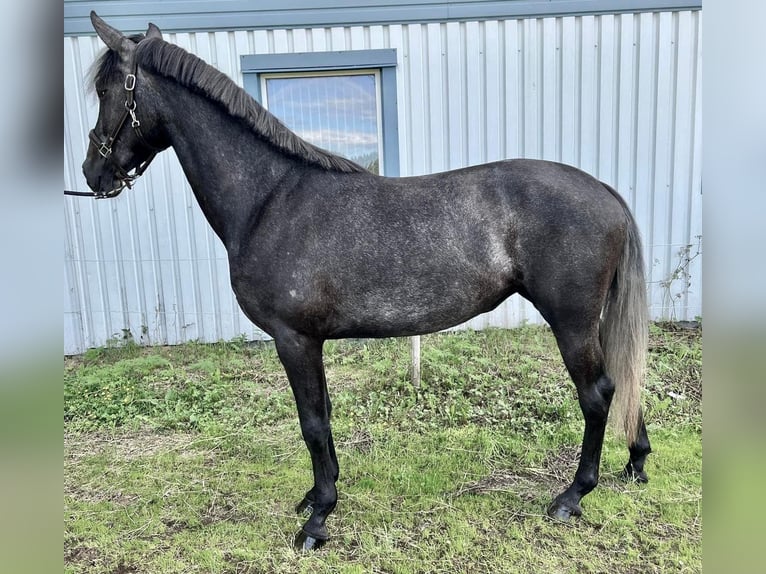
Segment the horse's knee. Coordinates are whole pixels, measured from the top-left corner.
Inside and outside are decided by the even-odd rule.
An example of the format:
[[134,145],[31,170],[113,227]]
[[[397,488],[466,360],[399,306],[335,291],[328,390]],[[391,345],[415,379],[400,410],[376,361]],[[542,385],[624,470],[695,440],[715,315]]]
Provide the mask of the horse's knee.
[[326,446],[329,440],[331,429],[329,420],[327,418],[318,416],[307,416],[300,421],[302,434],[305,441],[309,446]]

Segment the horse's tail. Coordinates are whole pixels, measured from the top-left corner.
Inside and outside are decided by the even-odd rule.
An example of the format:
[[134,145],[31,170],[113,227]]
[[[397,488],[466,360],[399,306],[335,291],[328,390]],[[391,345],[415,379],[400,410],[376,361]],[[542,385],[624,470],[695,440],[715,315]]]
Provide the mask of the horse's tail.
[[620,258],[604,306],[600,328],[601,343],[604,354],[606,371],[615,385],[612,421],[619,426],[623,425],[629,446],[635,442],[640,422],[640,402],[645,373],[646,358],[648,343],[648,314],[644,265],[640,234],[635,221],[626,203],[613,188],[606,186],[622,205],[628,221],[627,233]]

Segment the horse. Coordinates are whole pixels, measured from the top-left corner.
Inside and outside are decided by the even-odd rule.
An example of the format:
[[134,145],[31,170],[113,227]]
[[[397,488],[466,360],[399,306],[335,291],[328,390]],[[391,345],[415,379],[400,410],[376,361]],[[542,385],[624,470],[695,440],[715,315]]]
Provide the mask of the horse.
[[127,37],[91,12],[91,22],[107,49],[94,65],[92,82],[100,102],[83,168],[87,183],[97,198],[115,197],[146,169],[156,154],[172,146],[204,215],[227,251],[232,289],[246,317],[272,337],[295,398],[301,432],[311,458],[314,483],[295,508],[309,516],[295,538],[296,548],[320,548],[329,538],[326,520],[336,506],[339,469],[330,423],[332,410],[323,364],[323,345],[327,339],[408,336],[445,330],[492,309],[516,292],[532,303],[549,324],[576,390],[584,421],[581,455],[573,482],[549,504],[547,515],[563,521],[582,514],[581,499],[597,486],[602,447],[609,410],[627,437],[629,459],[622,473],[629,480],[646,482],[644,463],[651,450],[640,404],[648,340],[648,315],[641,240],[638,227],[625,201],[612,187],[573,167],[543,160],[512,159],[423,176],[392,178],[376,175],[349,160],[312,145],[294,134],[227,76],[185,50],[163,40],[161,31],[151,22],[146,32]]

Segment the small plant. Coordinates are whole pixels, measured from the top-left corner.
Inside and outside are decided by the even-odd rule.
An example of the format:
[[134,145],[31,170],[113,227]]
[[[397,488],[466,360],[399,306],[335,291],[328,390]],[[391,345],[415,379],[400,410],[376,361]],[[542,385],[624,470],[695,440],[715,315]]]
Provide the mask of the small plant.
[[[702,236],[698,234],[696,245],[690,244],[685,245],[680,248],[677,253],[678,261],[675,268],[666,279],[660,281],[659,284],[662,290],[663,308],[670,309],[669,320],[677,320],[676,311],[676,304],[681,301],[692,285],[690,267],[692,262],[701,256],[702,242]],[[676,286],[680,281],[680,289]],[[675,293],[674,288],[678,290]]]

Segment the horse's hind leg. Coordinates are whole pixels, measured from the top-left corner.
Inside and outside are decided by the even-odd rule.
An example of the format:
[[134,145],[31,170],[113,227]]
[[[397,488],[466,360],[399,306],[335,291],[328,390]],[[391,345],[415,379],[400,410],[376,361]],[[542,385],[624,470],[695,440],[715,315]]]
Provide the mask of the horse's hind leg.
[[629,480],[634,480],[641,483],[646,483],[648,478],[644,470],[644,465],[647,457],[651,452],[651,448],[643,418],[643,412],[639,417],[639,427],[637,436],[635,442],[629,445],[630,458],[623,471],[623,476]]
[[554,518],[565,520],[581,514],[580,500],[598,484],[600,460],[608,413],[614,391],[614,385],[605,372],[603,356],[598,336],[598,324],[579,328],[574,325],[565,326],[552,324],[562,356],[576,387],[580,406],[584,416],[585,424],[581,456],[574,480],[570,487],[556,497],[548,509],[548,514]]
[[335,484],[338,476],[338,466],[333,443],[330,425],[330,406],[328,398],[322,360],[322,341],[312,339],[291,332],[274,337],[278,353],[287,374],[296,402],[302,434],[311,456],[314,479],[314,484],[297,508],[299,512],[310,509],[311,515],[296,538],[296,545],[305,549],[320,547],[329,537],[325,521],[337,504],[337,492]]

